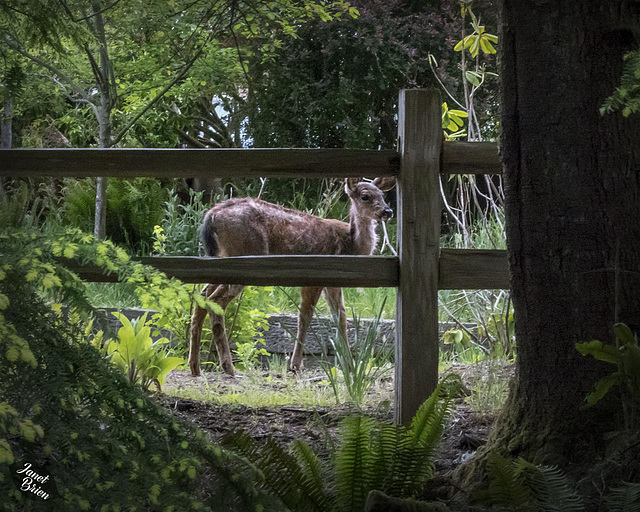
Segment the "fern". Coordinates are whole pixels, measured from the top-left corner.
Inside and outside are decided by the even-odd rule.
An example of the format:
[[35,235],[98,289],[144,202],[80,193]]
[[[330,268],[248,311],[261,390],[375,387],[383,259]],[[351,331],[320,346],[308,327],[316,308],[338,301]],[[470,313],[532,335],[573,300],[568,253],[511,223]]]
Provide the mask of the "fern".
[[566,476],[556,467],[535,465],[521,458],[511,461],[493,451],[488,457],[487,470],[490,480],[488,488],[479,494],[482,500],[491,503],[509,506],[518,511],[563,512],[579,512],[583,510],[583,505],[578,495],[569,486]]
[[610,512],[640,512],[640,483],[625,483],[620,487],[612,489],[607,497],[606,501]]
[[244,432],[236,432],[225,437],[223,445],[256,466],[256,473],[263,475],[262,486],[275,495],[291,510],[324,512],[328,510],[350,512],[362,511],[367,497],[372,490],[378,490],[395,497],[413,497],[432,473],[434,464],[433,457],[436,444],[443,431],[443,421],[451,406],[451,399],[445,391],[448,382],[443,382],[419,410],[410,428],[377,421],[371,418],[355,417],[345,418],[340,425],[337,446],[331,457],[332,465],[324,469],[321,461],[308,445],[301,441],[294,441],[288,452],[270,439],[265,445],[257,442]]
[[531,465],[529,471],[525,471],[527,482],[530,488],[535,505],[538,510],[548,512],[581,512],[583,509],[583,504],[580,498],[571,488],[568,483],[566,476],[556,467],[543,466],[541,465],[535,466]]
[[487,470],[490,480],[489,487],[482,494],[483,500],[493,504],[505,505],[522,512],[533,510],[530,504],[531,494],[527,485],[526,485],[521,463],[526,461],[520,459],[513,461],[506,458],[494,451],[489,454],[487,462]]
[[[289,508],[293,510],[312,510],[320,512],[327,510],[328,501],[320,479],[309,478],[309,472],[304,465],[300,464],[297,457],[288,452],[272,439],[268,439],[264,445],[258,443],[245,432],[241,430],[226,436],[223,440],[223,445],[244,457],[247,460],[252,462],[263,476],[264,484],[270,492],[274,494]],[[311,462],[307,452],[307,462]],[[304,445],[300,440],[297,444]]]
[[622,110],[623,116],[627,117],[632,114],[640,112],[640,49],[626,53],[624,57],[624,65],[620,85],[609,98],[606,99],[600,110],[601,114]]
[[291,449],[301,468],[301,477],[304,482],[304,489],[306,492],[309,500],[313,506],[314,510],[323,511],[330,510],[330,503],[325,486],[325,478],[323,478],[323,470],[321,461],[308,444],[297,440],[292,442]]
[[340,426],[340,432],[341,442],[335,456],[335,472],[337,496],[337,503],[342,510],[362,510],[368,493],[371,477],[370,473],[372,458],[369,448],[373,423],[373,419],[361,417],[354,417],[343,420]]

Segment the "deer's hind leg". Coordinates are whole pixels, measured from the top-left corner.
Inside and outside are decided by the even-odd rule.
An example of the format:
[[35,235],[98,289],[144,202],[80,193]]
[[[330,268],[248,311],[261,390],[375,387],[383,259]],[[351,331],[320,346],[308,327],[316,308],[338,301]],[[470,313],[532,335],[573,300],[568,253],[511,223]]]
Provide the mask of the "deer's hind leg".
[[[225,327],[224,316],[219,315],[212,311],[210,311],[213,341],[216,346],[220,366],[225,373],[231,376],[235,376],[235,371],[233,363]],[[243,289],[244,285],[220,285],[209,299],[217,303],[224,311],[228,305]]]
[[[207,315],[207,310],[201,307],[196,304],[191,318],[190,327],[190,337],[189,366],[194,377],[200,375],[200,351],[202,330],[205,319]],[[200,293],[206,298],[209,298],[214,292],[218,286],[214,284],[207,284]]]
[[343,337],[345,341],[348,341],[347,334],[347,321],[343,297],[342,288],[328,287],[325,290],[325,299],[326,299],[332,314],[338,322],[338,327],[339,335]]
[[298,332],[293,353],[290,364],[290,369],[295,372],[299,371],[302,367],[303,353],[303,348],[307,331],[312,319],[314,309],[321,294],[323,289],[322,287],[301,287],[301,303],[298,318]]

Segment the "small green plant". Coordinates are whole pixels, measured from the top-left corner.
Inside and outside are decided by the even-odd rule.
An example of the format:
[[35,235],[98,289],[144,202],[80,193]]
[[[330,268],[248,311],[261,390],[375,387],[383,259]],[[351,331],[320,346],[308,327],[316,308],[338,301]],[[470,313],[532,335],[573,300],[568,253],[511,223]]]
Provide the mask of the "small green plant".
[[164,204],[164,215],[161,221],[153,227],[153,250],[155,254],[166,256],[200,256],[199,239],[199,230],[209,206],[202,201],[203,192],[196,192],[190,189],[188,203],[181,205],[178,196],[175,192],[171,192],[168,199]]
[[[273,287],[262,287],[246,286],[242,292],[225,310],[225,324],[229,331],[230,341],[235,342],[236,347],[233,351],[239,362],[240,369],[250,371],[256,368],[259,363],[260,356],[270,356],[265,348],[264,333],[269,330],[269,321],[270,313],[276,313],[280,311],[270,303],[269,297],[273,291]],[[214,347],[212,342],[209,352],[208,361],[212,361],[214,356]]]
[[640,347],[638,341],[638,335],[633,333],[627,325],[620,323],[614,325],[615,345],[606,344],[598,340],[576,344],[576,349],[583,355],[590,355],[599,360],[615,365],[617,370],[596,382],[594,391],[586,397],[587,405],[592,406],[596,404],[606,396],[612,388],[620,389],[624,420],[624,429],[630,431],[636,429],[640,426]]
[[265,444],[256,441],[242,431],[231,434],[223,442],[224,446],[253,462],[264,474],[266,488],[278,497],[290,510],[352,512],[362,511],[369,491],[378,490],[395,497],[410,497],[416,495],[433,472],[435,452],[444,429],[444,421],[451,408],[451,395],[444,391],[451,383],[452,377],[442,382],[417,412],[410,425],[406,427],[363,417],[344,418],[339,427],[339,438],[329,460],[323,461],[304,441],[294,441],[288,451],[270,438]]
[[123,326],[118,330],[117,339],[106,340],[106,351],[112,361],[123,370],[132,384],[140,384],[145,391],[150,388],[151,384],[155,384],[158,390],[160,391],[168,373],[184,362],[182,358],[169,356],[161,346],[169,342],[166,338],[160,338],[154,342],[151,337],[151,327],[148,322],[146,313],[132,322],[124,315],[117,312],[112,313]]
[[364,402],[368,390],[373,383],[392,368],[387,364],[391,358],[390,350],[386,348],[376,351],[376,344],[378,337],[378,329],[385,301],[383,301],[375,318],[371,320],[363,337],[362,338],[360,318],[353,313],[355,340],[353,346],[340,334],[340,330],[336,329],[336,336],[329,339],[335,354],[335,365],[331,365],[328,361],[326,352],[320,364],[325,372],[335,394],[336,403],[340,403],[340,382],[344,384],[350,401],[359,406]]

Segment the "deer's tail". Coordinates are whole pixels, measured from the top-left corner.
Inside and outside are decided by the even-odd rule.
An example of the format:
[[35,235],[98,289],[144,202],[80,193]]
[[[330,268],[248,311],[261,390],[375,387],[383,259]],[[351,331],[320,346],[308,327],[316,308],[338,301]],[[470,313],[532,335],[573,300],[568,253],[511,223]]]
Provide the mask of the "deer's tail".
[[210,210],[205,216],[201,232],[201,237],[206,255],[211,257],[218,256],[219,248],[215,226],[214,221],[214,216]]

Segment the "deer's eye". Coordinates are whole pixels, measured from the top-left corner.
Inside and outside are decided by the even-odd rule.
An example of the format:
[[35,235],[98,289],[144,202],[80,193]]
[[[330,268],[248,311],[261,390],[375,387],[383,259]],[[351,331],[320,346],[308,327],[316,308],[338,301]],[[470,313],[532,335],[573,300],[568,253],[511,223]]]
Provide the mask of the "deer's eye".
[[363,194],[361,197],[363,201],[368,201],[370,198],[371,197],[367,194]]

